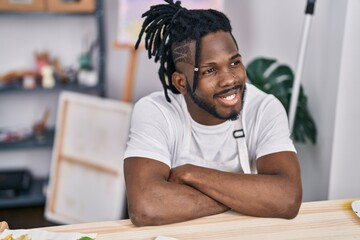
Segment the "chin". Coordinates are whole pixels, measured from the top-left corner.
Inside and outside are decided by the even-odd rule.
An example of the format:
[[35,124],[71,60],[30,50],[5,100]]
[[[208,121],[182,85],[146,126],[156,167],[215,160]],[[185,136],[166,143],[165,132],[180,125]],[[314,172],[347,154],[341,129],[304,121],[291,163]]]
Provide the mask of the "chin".
[[216,117],[217,117],[222,120],[227,120],[234,121],[238,119],[239,119],[240,113],[240,112],[235,110],[231,112],[226,114],[220,114],[218,113]]
[[234,115],[230,115],[230,118],[229,116],[228,120],[233,121],[238,120],[240,115],[241,114],[236,114]]
[[227,120],[234,121],[239,119],[240,114],[238,112],[234,112],[230,114],[227,118]]

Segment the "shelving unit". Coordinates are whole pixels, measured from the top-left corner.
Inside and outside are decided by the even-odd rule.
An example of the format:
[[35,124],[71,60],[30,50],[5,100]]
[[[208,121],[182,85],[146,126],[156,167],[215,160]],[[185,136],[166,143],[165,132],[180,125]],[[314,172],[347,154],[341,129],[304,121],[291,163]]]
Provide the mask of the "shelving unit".
[[99,51],[98,64],[98,82],[96,86],[90,87],[74,83],[58,84],[53,88],[46,89],[41,87],[37,87],[33,89],[25,89],[19,84],[4,85],[0,85],[0,94],[10,92],[19,91],[23,92],[46,91],[55,91],[66,90],[82,92],[91,91],[96,91],[100,96],[105,97],[105,71],[106,51],[105,42],[104,20],[104,16],[103,1],[99,0],[96,0],[96,10],[92,13],[69,13],[35,12],[18,12],[14,11],[8,12],[0,12],[0,17],[13,16],[18,16],[51,17],[57,16],[68,17],[74,16],[95,17],[96,21],[97,29],[97,37],[98,35],[97,43]]
[[42,87],[37,86],[37,87],[30,89],[24,89],[21,84],[15,84],[0,86],[0,94],[6,93],[10,93],[19,92],[24,93],[45,92],[67,90],[72,91],[83,92],[87,92],[94,91],[98,93],[100,94],[98,95],[104,96],[105,94],[103,83],[100,84],[96,86],[90,86],[92,87],[82,85],[75,83],[68,83],[64,84],[58,84],[56,85],[52,88],[47,89]]
[[48,179],[33,179],[31,187],[28,192],[19,194],[14,197],[12,196],[4,196],[0,195],[0,207],[3,208],[23,207],[32,206],[36,206],[43,205],[45,202],[45,196],[44,192],[47,184]]
[[55,131],[54,129],[48,129],[41,138],[38,138],[34,136],[30,136],[30,137],[23,140],[16,141],[12,142],[6,142],[0,143],[0,150],[9,150],[24,149],[29,148],[48,147],[52,147],[54,139]]
[[[47,92],[58,94],[63,90],[90,93],[105,97],[105,71],[106,57],[104,21],[104,9],[102,0],[95,0],[96,7],[94,12],[88,13],[80,13],[34,12],[18,12],[14,11],[0,12],[0,19],[9,16],[13,16],[20,17],[25,16],[46,18],[59,17],[70,17],[74,16],[87,17],[91,17],[95,18],[97,41],[97,45],[96,45],[98,53],[97,58],[97,67],[98,81],[96,85],[91,87],[78,84],[76,80],[66,84],[58,83],[52,88],[44,88],[39,86],[32,89],[24,89],[20,83],[16,84],[0,85],[0,94],[28,94],[30,98],[32,94],[39,94]],[[34,179],[32,188],[28,193],[11,198],[5,198],[0,193],[0,208],[6,208],[10,207],[40,205],[45,203],[45,197],[42,189],[47,179]],[[53,146],[55,131],[54,129],[47,129],[43,136],[39,138],[32,136],[23,140],[10,142],[4,142],[0,143],[0,151],[16,151],[24,149],[43,148],[50,148]]]

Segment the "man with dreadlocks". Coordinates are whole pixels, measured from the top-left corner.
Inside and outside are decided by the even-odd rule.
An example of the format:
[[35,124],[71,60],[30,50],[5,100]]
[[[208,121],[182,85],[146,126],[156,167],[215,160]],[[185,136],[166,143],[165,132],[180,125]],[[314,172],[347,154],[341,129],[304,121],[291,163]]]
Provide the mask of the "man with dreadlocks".
[[291,140],[285,110],[277,99],[271,95],[266,94],[246,82],[246,73],[237,44],[232,34],[229,20],[223,13],[213,10],[189,10],[180,6],[180,1],[165,0],[166,3],[153,6],[142,15],[145,19],[135,48],[139,46],[142,36],[145,35],[145,47],[148,51],[149,58],[154,57],[156,61],[160,60],[159,76],[165,92],[165,98],[162,92],[156,92],[139,100],[134,107],[128,144],[125,153],[124,169],[127,192],[129,216],[136,226],[167,224],[220,213],[231,209],[243,214],[262,217],[294,218],[297,214],[302,200],[300,169],[295,149]]

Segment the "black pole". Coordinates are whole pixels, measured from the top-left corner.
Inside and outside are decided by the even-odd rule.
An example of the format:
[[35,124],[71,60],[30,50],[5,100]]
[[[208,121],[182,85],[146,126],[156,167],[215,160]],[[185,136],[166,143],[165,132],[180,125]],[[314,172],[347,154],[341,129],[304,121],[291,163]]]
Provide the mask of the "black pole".
[[313,15],[314,13],[315,5],[315,1],[317,0],[308,0],[307,2],[306,11],[305,9],[305,14],[308,14]]

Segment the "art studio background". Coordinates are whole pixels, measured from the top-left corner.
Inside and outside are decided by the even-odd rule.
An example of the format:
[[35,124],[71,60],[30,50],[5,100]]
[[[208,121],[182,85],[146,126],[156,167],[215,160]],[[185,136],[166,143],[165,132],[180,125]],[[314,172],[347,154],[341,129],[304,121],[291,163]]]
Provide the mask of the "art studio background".
[[[317,143],[295,143],[301,163],[304,194],[304,201],[359,197],[360,161],[357,156],[360,113],[360,95],[357,91],[360,87],[357,70],[357,61],[360,57],[360,34],[359,21],[360,2],[356,0],[318,0],[310,29],[302,76],[302,83],[308,99],[308,106],[317,128]],[[106,99],[123,102],[126,93],[132,50],[119,42],[121,11],[118,0],[105,0],[103,4],[103,25],[102,32],[98,31],[97,18],[86,14],[77,14],[69,16],[45,14],[40,15],[26,14],[21,16],[0,12],[0,76],[9,73],[36,76],[44,58],[60,80],[62,71],[84,70],[82,84],[88,88],[85,92],[97,95],[104,95]],[[223,7],[233,26],[233,32],[246,65],[256,57],[267,57],[272,58],[295,69],[297,62],[305,15],[306,0],[269,0],[265,3],[261,0],[223,0]],[[60,89],[53,89],[50,81],[46,91],[10,90],[0,90],[0,129],[23,127],[32,129],[36,126],[54,128],[56,123]],[[22,148],[0,147],[0,170],[17,169],[28,169],[35,179],[45,179],[49,176],[53,149],[51,145],[47,147]],[[137,53],[136,68],[130,102],[133,103],[146,94],[162,88],[157,76],[158,65],[148,60],[146,51],[141,50]],[[103,72],[99,75],[101,61],[104,56]],[[97,41],[102,34],[103,50]],[[32,85],[31,79],[27,86],[30,90]],[[97,88],[99,82],[104,84]],[[71,84],[71,79],[66,80]]]

